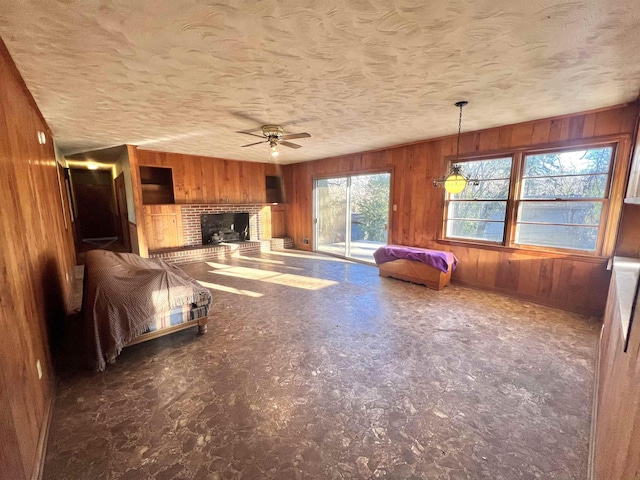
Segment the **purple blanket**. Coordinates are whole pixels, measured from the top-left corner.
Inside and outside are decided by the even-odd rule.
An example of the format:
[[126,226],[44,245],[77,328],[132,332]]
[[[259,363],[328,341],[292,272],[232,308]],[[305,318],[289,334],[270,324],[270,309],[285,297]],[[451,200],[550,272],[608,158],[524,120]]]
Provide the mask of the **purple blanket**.
[[374,253],[376,264],[380,264],[399,259],[405,259],[413,261],[418,261],[438,269],[446,273],[450,265],[454,271],[457,263],[457,259],[453,253],[449,252],[397,245],[388,245],[379,248]]

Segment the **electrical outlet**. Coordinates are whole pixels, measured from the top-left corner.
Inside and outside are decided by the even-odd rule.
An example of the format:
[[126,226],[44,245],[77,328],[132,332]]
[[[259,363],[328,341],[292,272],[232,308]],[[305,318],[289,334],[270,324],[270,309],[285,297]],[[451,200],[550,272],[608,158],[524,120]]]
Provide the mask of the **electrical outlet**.
[[307,238],[303,238],[303,244],[308,245],[309,245],[309,239]]
[[43,145],[46,144],[46,136],[45,132],[39,131],[38,132],[38,140],[39,144]]
[[393,211],[397,211],[397,206],[395,203],[393,206]]
[[41,379],[42,379],[42,370],[40,360],[37,360],[36,365],[37,370],[38,374],[38,378]]

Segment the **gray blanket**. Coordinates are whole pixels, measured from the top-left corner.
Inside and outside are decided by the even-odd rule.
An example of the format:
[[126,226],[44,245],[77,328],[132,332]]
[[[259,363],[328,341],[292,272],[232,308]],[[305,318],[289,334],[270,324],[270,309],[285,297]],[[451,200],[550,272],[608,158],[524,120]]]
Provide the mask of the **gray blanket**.
[[113,361],[124,346],[135,338],[143,334],[154,321],[155,315],[164,314],[174,308],[190,304],[204,305],[211,302],[211,292],[200,285],[179,268],[170,265],[159,259],[147,259],[131,253],[118,253],[102,250],[94,250],[87,253],[85,266],[83,300],[82,307],[87,338],[88,358],[92,367],[100,371],[104,370],[107,361]]

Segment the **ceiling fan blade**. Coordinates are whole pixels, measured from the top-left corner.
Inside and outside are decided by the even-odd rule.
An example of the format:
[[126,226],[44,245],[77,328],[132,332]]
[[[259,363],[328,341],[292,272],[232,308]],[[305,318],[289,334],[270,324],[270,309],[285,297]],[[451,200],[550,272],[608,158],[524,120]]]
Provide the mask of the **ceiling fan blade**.
[[284,140],[296,139],[301,138],[307,138],[311,137],[311,135],[305,132],[304,133],[300,133],[283,135],[282,138]]
[[291,142],[286,141],[282,141],[277,144],[282,145],[287,146],[287,147],[296,149],[301,148],[301,145],[296,144]]
[[260,138],[264,138],[264,135],[260,135],[252,133],[245,131],[238,131],[235,133],[240,133],[253,136]]
[[246,147],[256,145],[263,143],[267,143],[268,141],[269,140],[264,140],[262,141],[253,143],[241,146],[242,147]]
[[[257,118],[250,114],[245,113],[237,111],[231,111],[228,113],[230,113],[234,116],[240,119],[248,121],[256,125],[264,125],[265,123],[262,118]],[[256,128],[259,130],[260,126]]]

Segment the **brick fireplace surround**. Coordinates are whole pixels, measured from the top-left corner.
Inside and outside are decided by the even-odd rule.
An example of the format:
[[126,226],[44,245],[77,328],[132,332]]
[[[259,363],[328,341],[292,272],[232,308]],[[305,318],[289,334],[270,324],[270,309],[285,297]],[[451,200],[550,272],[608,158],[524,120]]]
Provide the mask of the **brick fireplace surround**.
[[235,204],[223,205],[218,204],[214,205],[186,205],[181,207],[183,235],[185,246],[198,246],[202,245],[201,230],[201,215],[206,214],[229,213],[249,213],[249,228],[250,240],[255,241],[260,240],[262,229],[262,217],[261,213],[262,209],[262,205],[233,205]]
[[[183,263],[196,261],[220,259],[226,256],[289,248],[293,248],[293,241],[289,238],[262,239],[262,204],[202,204],[198,205],[190,204],[181,206],[182,224],[182,230],[184,242],[184,247],[154,252],[150,252],[150,258],[160,258],[169,263]],[[215,214],[218,213],[249,213],[249,229],[250,241],[235,243],[225,243],[214,245],[203,245],[201,235],[201,214]]]

